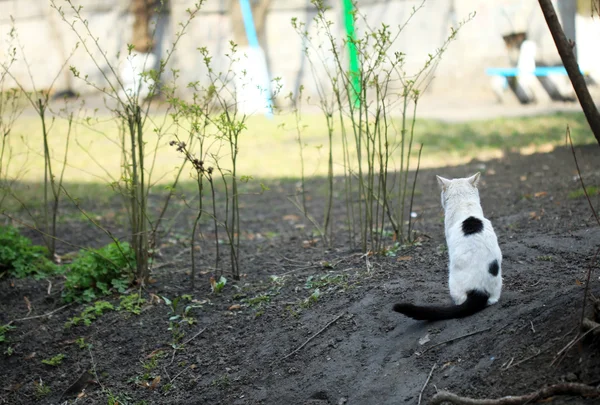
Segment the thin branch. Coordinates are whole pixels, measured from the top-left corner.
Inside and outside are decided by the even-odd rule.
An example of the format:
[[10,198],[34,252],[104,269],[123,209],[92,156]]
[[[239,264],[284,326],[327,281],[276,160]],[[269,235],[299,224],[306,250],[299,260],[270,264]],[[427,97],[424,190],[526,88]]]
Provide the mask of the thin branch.
[[437,363],[434,363],[428,376],[420,392],[418,399],[418,405],[420,405],[422,400],[422,396],[425,389],[428,384],[437,365]]
[[554,8],[551,0],[538,0],[546,22],[556,45],[558,52],[569,77],[589,125],[598,143],[600,144],[600,114],[589,92],[583,76],[580,71],[579,66],[575,57],[573,50],[575,43],[567,38],[562,28]]
[[600,389],[585,384],[575,383],[563,383],[542,388],[529,394],[518,396],[507,396],[496,399],[479,399],[466,397],[462,397],[447,391],[441,391],[435,395],[429,403],[429,405],[437,405],[448,402],[458,405],[523,405],[543,399],[558,395],[566,395],[586,397],[595,397],[600,396]]
[[[282,361],[290,357],[295,354],[308,344],[312,340],[319,335],[324,331],[330,326],[338,320],[345,314],[341,313],[328,323],[321,329],[316,333],[309,338],[302,344],[297,348],[290,353],[279,360],[280,361]],[[277,360],[272,363],[272,364],[277,361]]]
[[201,330],[193,336],[184,342],[182,345],[186,345],[187,344],[193,340],[201,334],[207,329],[205,328],[204,328]]
[[436,344],[428,347],[421,352],[416,352],[415,354],[419,356],[436,347],[449,343],[451,343],[457,340],[475,335],[481,333],[486,332],[492,329],[493,328],[489,327],[487,328],[481,329],[476,331],[465,334]]
[[9,322],[11,323],[29,320],[41,318],[50,316],[59,311],[73,304],[71,303],[64,305],[54,310],[44,314],[35,316],[28,317],[17,319],[15,319]]

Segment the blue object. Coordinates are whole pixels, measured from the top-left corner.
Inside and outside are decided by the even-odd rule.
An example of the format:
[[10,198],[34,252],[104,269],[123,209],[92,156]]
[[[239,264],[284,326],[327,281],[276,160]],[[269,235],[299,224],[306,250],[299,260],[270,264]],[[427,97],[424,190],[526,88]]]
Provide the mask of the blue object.
[[[244,24],[249,47],[260,50],[260,46],[253,18],[251,6],[249,0],[240,0],[240,6]],[[267,104],[267,111],[265,115],[269,118],[273,118],[273,106],[271,98],[269,78],[265,62],[265,70],[264,75],[266,82],[261,85],[265,87],[260,89],[264,94],[265,101]]]
[[[520,74],[521,70],[517,68],[486,68],[486,74],[490,76],[495,76],[514,77]],[[567,75],[566,69],[562,66],[556,66],[552,67],[536,67],[533,73],[536,76],[547,76],[550,74],[554,74]],[[583,71],[580,72],[584,73]]]
[[249,0],[240,0],[240,5],[244,24],[248,41],[250,47],[258,48],[260,47],[255,26],[254,23],[251,6]]

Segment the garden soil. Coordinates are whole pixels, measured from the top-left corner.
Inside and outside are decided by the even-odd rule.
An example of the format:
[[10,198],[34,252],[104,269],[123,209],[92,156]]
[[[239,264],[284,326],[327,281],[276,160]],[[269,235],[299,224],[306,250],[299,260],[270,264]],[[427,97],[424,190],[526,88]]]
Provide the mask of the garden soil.
[[[242,278],[237,282],[225,270],[226,284],[220,293],[212,293],[209,280],[214,270],[215,244],[211,242],[210,222],[205,223],[194,290],[190,289],[189,226],[191,216],[174,216],[172,232],[160,240],[151,283],[140,291],[146,302],[138,316],[123,310],[106,312],[89,326],[64,327],[68,319],[81,314],[84,304],[65,305],[61,298],[63,276],[40,280],[1,278],[0,283],[0,325],[13,321],[0,355],[0,404],[232,404],[311,405],[426,404],[439,389],[474,398],[492,398],[529,393],[548,385],[566,382],[600,384],[600,345],[593,333],[578,337],[587,274],[600,241],[600,231],[586,198],[579,195],[580,185],[570,148],[558,148],[551,152],[525,156],[507,152],[502,159],[420,172],[413,207],[417,243],[398,247],[387,240],[387,255],[366,255],[349,243],[341,193],[335,196],[333,247],[328,247],[288,199],[298,185],[292,181],[268,181],[269,192],[242,196],[240,269]],[[436,174],[449,178],[469,175],[482,171],[481,195],[484,213],[493,222],[503,254],[504,287],[499,303],[465,319],[427,323],[412,320],[390,310],[395,302],[451,303],[447,286],[447,254]],[[102,231],[73,214],[59,223],[59,237],[76,245],[101,246],[109,241]],[[587,185],[600,186],[599,146],[592,145],[576,148],[581,170]],[[126,236],[126,220],[113,213],[122,211],[117,199],[112,206],[90,206],[99,221],[118,236]],[[324,180],[314,179],[308,183],[308,210],[319,218],[324,211]],[[190,307],[176,337],[169,329],[173,312],[161,297],[179,298],[179,314]],[[599,398],[552,397],[552,404],[600,403]],[[590,279],[590,297],[600,296],[599,271]],[[52,367],[41,361],[64,353],[63,363]],[[222,265],[227,270],[228,245],[221,244]],[[63,243],[59,249],[62,255],[75,249]],[[104,298],[118,307],[119,295]],[[590,200],[597,209],[600,198],[596,192]],[[24,230],[27,235],[40,242],[39,235]],[[594,316],[590,305],[585,316]]]

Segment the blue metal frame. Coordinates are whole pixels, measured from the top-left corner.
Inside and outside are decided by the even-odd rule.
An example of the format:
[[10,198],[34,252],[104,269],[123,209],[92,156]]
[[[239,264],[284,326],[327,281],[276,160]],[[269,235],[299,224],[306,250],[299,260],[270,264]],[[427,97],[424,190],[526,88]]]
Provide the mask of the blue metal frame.
[[[486,68],[486,74],[490,76],[495,76],[514,77],[519,75],[522,71],[517,68]],[[536,76],[547,76],[553,74],[567,75],[566,69],[562,66],[554,66],[552,67],[536,67],[532,73]],[[531,73],[529,72],[522,72],[525,73]],[[580,72],[584,73],[583,71]]]

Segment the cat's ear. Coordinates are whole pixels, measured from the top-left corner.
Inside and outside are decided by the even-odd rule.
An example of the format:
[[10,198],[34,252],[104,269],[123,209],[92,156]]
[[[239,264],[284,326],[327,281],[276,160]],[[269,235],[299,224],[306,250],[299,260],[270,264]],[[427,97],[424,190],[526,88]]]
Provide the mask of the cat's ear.
[[445,190],[449,185],[451,181],[448,179],[436,175],[437,180],[439,185],[442,190]]
[[476,174],[472,176],[467,179],[469,183],[475,187],[477,187],[480,179],[480,172],[477,172]]

